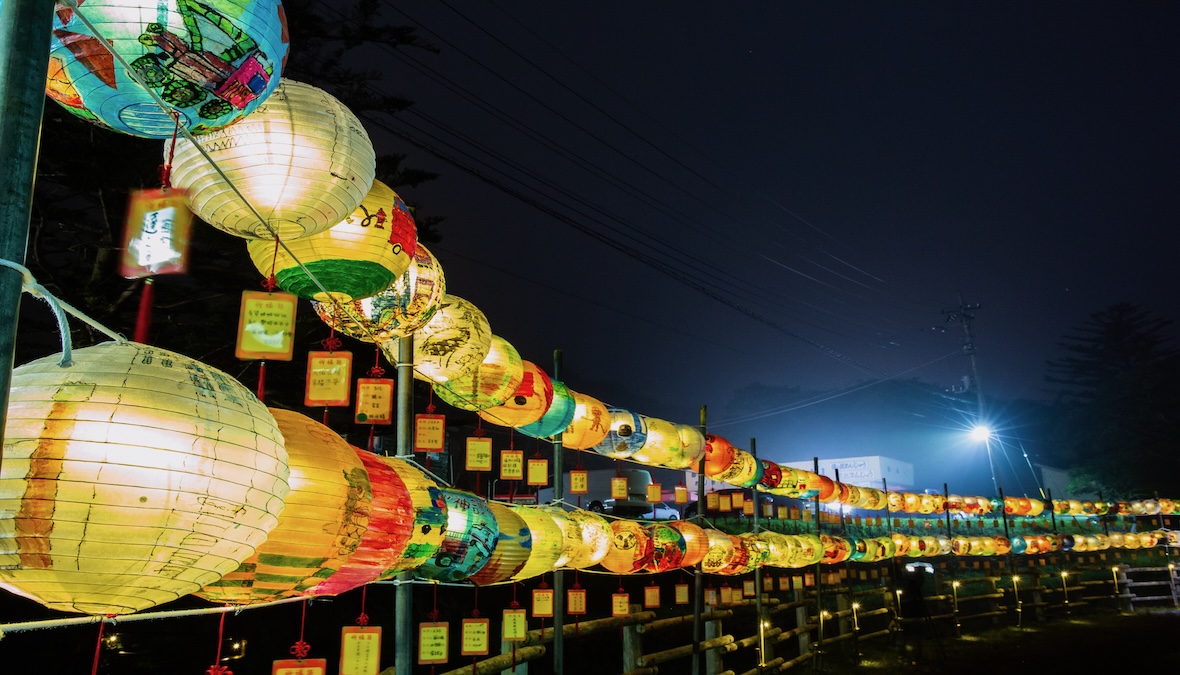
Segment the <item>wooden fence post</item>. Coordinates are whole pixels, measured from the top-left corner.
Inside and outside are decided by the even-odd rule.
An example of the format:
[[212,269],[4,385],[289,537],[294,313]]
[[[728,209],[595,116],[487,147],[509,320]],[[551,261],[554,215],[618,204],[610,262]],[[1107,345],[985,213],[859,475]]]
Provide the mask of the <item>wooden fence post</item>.
[[[622,672],[627,673],[638,667],[639,658],[643,655],[640,631],[638,625],[633,624],[622,627]],[[633,603],[630,607],[630,614],[637,614],[643,611],[642,605]]]
[[[721,650],[712,649],[704,653],[705,675],[718,675],[722,670]],[[723,634],[721,620],[711,620],[704,623],[705,637],[706,642],[721,637]]]

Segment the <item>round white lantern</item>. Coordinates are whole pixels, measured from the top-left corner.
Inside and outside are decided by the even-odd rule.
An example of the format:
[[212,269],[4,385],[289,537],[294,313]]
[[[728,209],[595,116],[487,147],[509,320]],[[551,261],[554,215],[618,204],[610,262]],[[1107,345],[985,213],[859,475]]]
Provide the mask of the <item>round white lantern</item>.
[[[428,322],[414,333],[413,345],[414,357],[414,375],[416,379],[437,383],[445,382],[471,373],[482,363],[491,346],[492,334],[486,317],[475,305],[457,296],[447,294],[439,303],[436,311]],[[389,341],[378,344],[393,364],[397,362],[397,341]]]
[[75,350],[71,367],[58,367],[57,356],[34,361],[13,370],[0,485],[0,587],[56,610],[97,614],[128,614],[187,595],[231,572],[254,553],[276,524],[288,491],[288,455],[274,417],[252,393],[226,373],[173,352],[129,342],[111,343]]
[[[171,180],[175,187],[189,190],[189,204],[194,213],[209,224],[232,235],[250,239],[292,239],[321,232],[344,220],[354,211],[371,188],[375,171],[375,154],[369,138],[357,117],[335,98],[316,87],[283,79],[268,99],[251,115],[237,124],[199,137],[199,143],[242,196],[238,195],[189,140],[177,142]],[[251,205],[266,222],[258,222]]]

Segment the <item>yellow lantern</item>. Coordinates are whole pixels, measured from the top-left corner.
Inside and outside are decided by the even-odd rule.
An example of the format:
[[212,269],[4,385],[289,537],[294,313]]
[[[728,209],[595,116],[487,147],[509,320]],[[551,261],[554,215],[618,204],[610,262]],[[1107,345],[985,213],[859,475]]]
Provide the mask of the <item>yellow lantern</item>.
[[630,459],[641,464],[656,466],[666,466],[680,455],[680,437],[676,424],[657,418],[642,416],[647,430],[647,437],[643,444],[631,455]]
[[667,525],[679,531],[685,540],[685,552],[681,567],[691,567],[699,564],[708,552],[709,548],[709,540],[705,529],[689,521],[678,520],[668,522]]
[[1045,509],[1045,505],[1043,501],[1036,499],[1029,499],[1029,509],[1027,515],[1031,517],[1036,517],[1041,515]]
[[574,418],[563,434],[563,446],[572,449],[589,449],[600,443],[609,431],[609,419],[610,415],[606,405],[593,397],[571,390],[575,404]]
[[757,536],[763,541],[767,551],[766,565],[778,567],[786,567],[791,559],[793,546],[793,541],[785,535],[768,530],[760,532]]
[[741,537],[726,535],[731,537],[733,548],[733,552],[727,564],[717,569],[711,569],[710,560],[707,556],[702,565],[702,570],[711,573],[729,576],[745,574],[753,569],[755,557],[747,539]]
[[[187,190],[191,210],[207,223],[232,235],[250,239],[293,239],[323,231],[344,220],[361,202],[370,189],[375,173],[375,153],[366,131],[354,114],[332,96],[313,86],[283,79],[268,99],[245,121],[198,137],[198,143],[217,166],[212,165],[191,141],[178,141],[173,159],[171,179],[174,187]],[[254,214],[255,210],[266,222],[259,222]]]
[[109,343],[72,351],[73,365],[61,368],[56,357],[32,361],[13,370],[0,474],[0,569],[1,587],[55,610],[99,615],[135,612],[187,595],[233,571],[261,545],[275,526],[288,492],[288,458],[282,435],[271,413],[244,387],[223,372],[173,352],[129,342]]
[[409,491],[414,512],[414,524],[410,538],[400,558],[381,575],[381,579],[388,579],[400,572],[415,569],[433,557],[441,547],[448,520],[448,510],[437,483],[416,467],[404,460],[388,457],[378,457],[398,475]]
[[376,580],[400,559],[410,541],[414,526],[415,512],[410,492],[398,474],[377,454],[351,446],[366,471],[372,491],[372,504],[367,527],[356,549],[335,573],[306,591],[306,595],[337,595]]
[[560,555],[554,563],[553,568],[559,568],[567,566],[570,560],[579,555],[583,545],[581,530],[579,524],[570,519],[566,511],[556,506],[541,506],[539,511],[551,518],[562,534],[562,543]]
[[467,375],[434,384],[434,392],[444,401],[461,410],[475,411],[503,405],[520,384],[523,377],[523,362],[517,351],[507,340],[492,334],[488,351],[480,365]]
[[515,427],[523,426],[540,420],[552,403],[554,392],[551,379],[543,370],[530,361],[524,360],[521,383],[506,402],[502,405],[482,410],[477,413],[483,420],[497,425]]
[[740,486],[745,485],[754,480],[759,468],[758,461],[748,452],[739,449],[734,452],[734,460],[727,469],[719,474],[710,477],[717,481]]
[[197,595],[210,601],[229,604],[254,604],[292,596],[312,589],[340,568],[357,547],[368,525],[372,496],[368,475],[352,447],[331,429],[299,413],[272,408],[271,412],[284,436],[289,457],[291,490],[277,524],[254,554],[221,580],[205,586]]
[[667,465],[671,468],[697,470],[699,463],[705,452],[705,438],[698,428],[687,424],[675,424],[680,441],[679,448]]
[[368,194],[348,217],[325,231],[287,241],[285,248],[268,239],[254,239],[247,242],[247,250],[256,269],[265,277],[274,276],[279,288],[304,299],[344,302],[369,297],[382,291],[408,270],[416,245],[416,228],[408,208],[397,194],[380,181],[374,180]]
[[562,556],[563,532],[550,515],[534,507],[516,506],[511,507],[529,528],[531,541],[531,550],[526,564],[512,576],[512,580],[520,580],[534,577],[554,569]]
[[567,566],[576,569],[584,569],[600,563],[607,553],[610,545],[612,533],[610,525],[606,519],[593,512],[576,509],[567,513],[568,518],[579,530],[582,542],[582,546],[571,559],[567,562]]
[[642,571],[651,560],[653,555],[653,542],[648,530],[637,522],[629,520],[615,520],[610,522],[611,537],[608,551],[601,561],[601,566],[617,574],[632,574]]
[[313,301],[312,305],[320,319],[336,331],[365,342],[378,343],[409,335],[424,325],[432,316],[445,292],[445,277],[438,261],[426,247],[418,243],[408,270],[385,289],[371,297],[346,303],[322,303]]
[[532,546],[531,531],[518,512],[507,505],[492,501],[485,502],[495,517],[499,535],[496,541],[489,561],[480,571],[470,577],[470,581],[477,585],[485,585],[507,580],[520,571],[529,559]]
[[809,533],[795,536],[795,549],[799,554],[793,557],[791,566],[797,568],[815,564],[822,560],[824,553],[823,543],[819,536],[813,533]]
[[622,408],[608,408],[610,415],[610,430],[603,440],[594,447],[594,451],[602,455],[616,459],[628,459],[641,449],[647,438],[646,417]]
[[[442,298],[430,320],[415,332],[413,341],[414,363],[414,378],[434,383],[444,382],[469,374],[479,367],[490,349],[492,336],[487,319],[475,305],[457,296],[448,294]],[[392,340],[378,343],[391,363],[397,363],[397,342]]]
[[735,558],[738,542],[737,538],[713,529],[705,529],[709,548],[702,562],[702,570],[709,573],[715,573],[729,565]]

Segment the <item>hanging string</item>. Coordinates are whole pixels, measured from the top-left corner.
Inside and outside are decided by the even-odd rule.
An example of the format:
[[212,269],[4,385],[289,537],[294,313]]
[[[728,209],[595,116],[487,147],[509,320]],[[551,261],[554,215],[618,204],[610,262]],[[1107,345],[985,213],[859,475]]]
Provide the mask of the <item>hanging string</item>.
[[217,645],[215,662],[206,671],[206,675],[234,675],[227,666],[220,665],[221,659],[221,648],[223,643],[224,627],[226,616],[226,612],[222,612],[220,616],[217,641]]
[[137,314],[133,341],[143,344],[149,343],[149,337],[152,320],[152,313],[154,302],[154,276],[147,276],[143,282]]
[[323,409],[322,420],[322,424],[325,426],[329,426],[329,409],[326,405]]
[[367,585],[362,585],[361,607],[361,611],[356,620],[356,624],[359,626],[367,626],[369,622],[369,618],[365,611],[365,606],[367,589]]
[[277,265],[277,257],[281,244],[277,232],[274,237],[275,244],[269,275],[261,283],[262,287],[269,292],[273,292],[278,286],[275,272]]
[[438,609],[438,590],[439,584],[434,582],[433,587],[433,606],[430,612],[427,613],[427,618],[432,622],[437,622],[441,615]]
[[105,621],[99,621],[98,632],[92,667],[91,675],[97,675],[98,671],[100,657],[103,640],[103,636]]
[[301,602],[302,608],[302,612],[300,629],[298,641],[292,645],[289,651],[293,655],[298,659],[302,660],[307,656],[310,650],[310,645],[304,641],[304,632],[306,620],[307,608],[307,600],[305,599]]
[[260,360],[258,382],[256,395],[260,402],[265,402],[266,369],[266,360]]
[[169,190],[171,186],[170,180],[175,150],[180,130],[180,115],[178,110],[168,108],[167,112],[174,120],[175,125],[168,148],[168,152],[166,162],[160,166],[160,171],[161,185],[164,190]]

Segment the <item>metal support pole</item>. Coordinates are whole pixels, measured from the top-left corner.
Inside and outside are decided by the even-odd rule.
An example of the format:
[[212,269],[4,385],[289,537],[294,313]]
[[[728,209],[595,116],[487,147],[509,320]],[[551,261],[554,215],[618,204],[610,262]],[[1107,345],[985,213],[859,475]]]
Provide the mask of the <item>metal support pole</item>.
[[[702,675],[703,671],[702,655],[699,646],[703,638],[704,629],[702,624],[703,602],[703,581],[702,564],[697,564],[694,571],[693,618],[693,628],[692,639],[693,645],[691,675]],[[703,518],[705,513],[705,459],[703,454],[697,465],[697,491],[696,514],[698,519]],[[699,429],[703,436],[706,432],[706,426],[707,408],[702,403],[699,414]]]
[[[765,661],[765,652],[766,642],[765,638],[766,622],[766,615],[764,614],[762,597],[763,591],[763,584],[762,571],[760,567],[756,567],[753,572],[754,576],[755,596],[755,612],[758,624],[759,650],[757,661],[758,674],[762,672]],[[761,505],[756,483],[751,489],[751,494],[754,504],[752,523],[753,532],[756,537],[760,530],[760,517]],[[756,464],[758,460],[755,437],[750,437],[750,452]]]
[[[20,264],[25,263],[45,92],[45,81],[48,65],[54,3],[43,0],[1,0],[0,5],[0,174],[4,179],[0,184],[0,258]],[[6,420],[22,287],[22,275],[14,269],[0,266],[0,341],[0,433],[2,437]]]
[[[397,434],[396,438],[397,458],[413,459],[414,408],[413,401],[413,336],[398,338],[396,373]],[[395,673],[411,673],[413,666],[413,628],[412,605],[413,594],[412,575],[404,571],[397,579],[402,582],[395,589]]]
[[[819,672],[822,661],[824,636],[823,631],[823,620],[822,615],[823,611],[822,594],[822,561],[816,561],[814,576],[816,603],[816,615],[820,621],[820,628],[815,645],[815,657],[813,661],[814,669]],[[820,522],[820,498],[818,492],[814,498],[816,536],[822,535],[822,530]],[[819,463],[817,455],[813,460],[813,470],[815,474],[819,475]]]
[[[553,570],[554,594],[554,608],[553,672],[557,675],[562,675],[564,671],[564,633],[565,597],[564,570]],[[554,437],[553,450],[553,489],[554,501],[560,503],[563,498],[563,489],[564,481],[562,432],[558,432]],[[553,351],[553,379],[560,380],[562,376],[562,353],[559,349]]]

